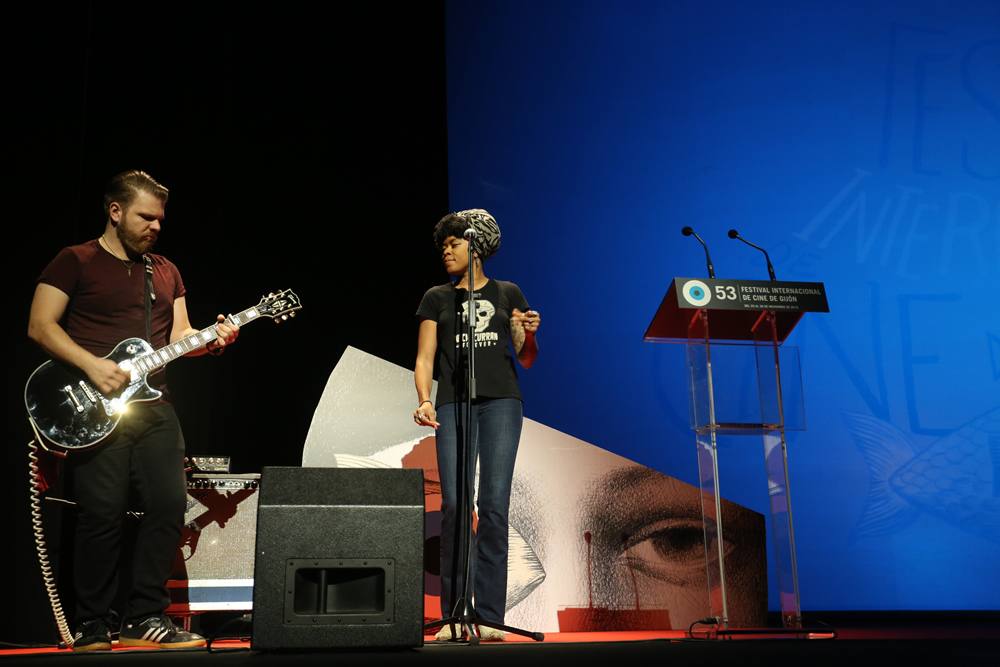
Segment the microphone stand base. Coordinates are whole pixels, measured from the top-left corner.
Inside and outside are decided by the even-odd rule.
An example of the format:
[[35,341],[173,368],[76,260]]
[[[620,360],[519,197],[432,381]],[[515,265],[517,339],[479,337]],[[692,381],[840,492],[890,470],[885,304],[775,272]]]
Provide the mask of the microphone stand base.
[[[504,633],[521,635],[540,642],[544,640],[544,633],[530,631],[495,622],[478,619],[473,613],[466,617],[456,616],[449,617],[428,623],[424,625],[425,632],[446,626],[451,626],[451,637],[447,641],[458,643],[462,642],[472,645],[478,645],[482,640],[481,628],[490,628]],[[460,630],[456,634],[456,627]]]

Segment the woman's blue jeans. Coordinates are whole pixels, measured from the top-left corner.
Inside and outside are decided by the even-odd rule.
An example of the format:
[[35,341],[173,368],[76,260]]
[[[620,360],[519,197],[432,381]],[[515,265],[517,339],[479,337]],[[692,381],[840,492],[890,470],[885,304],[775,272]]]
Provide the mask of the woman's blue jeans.
[[[473,462],[479,457],[478,526],[473,541],[470,571],[474,588],[469,591],[478,619],[503,623],[505,613],[508,555],[508,514],[514,467],[522,424],[522,403],[518,398],[480,399],[472,405],[472,433],[469,454]],[[464,572],[458,571],[463,559],[458,556],[465,547],[462,538],[463,522],[457,521],[462,504],[459,485],[464,451],[466,403],[446,403],[438,408],[437,419],[440,425],[436,435],[437,455],[442,497],[441,566],[442,588],[442,612],[445,618],[463,610],[452,608],[464,593]]]

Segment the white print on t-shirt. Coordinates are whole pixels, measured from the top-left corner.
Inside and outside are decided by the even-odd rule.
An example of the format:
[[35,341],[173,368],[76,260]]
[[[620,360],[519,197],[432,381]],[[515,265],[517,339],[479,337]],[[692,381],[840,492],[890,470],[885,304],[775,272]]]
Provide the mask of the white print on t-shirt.
[[[493,304],[489,300],[475,299],[476,333],[484,332],[487,328],[496,310]],[[462,305],[463,310],[462,317],[463,325],[468,321],[468,302],[463,300]]]
[[[495,332],[490,332],[486,330],[496,310],[494,305],[488,300],[476,299],[475,304],[475,313],[476,317],[475,328],[475,347],[497,346],[499,341],[499,334]],[[458,333],[456,337],[456,344],[464,348],[468,343],[468,333]],[[463,311],[462,318],[463,325],[467,322],[468,302],[462,302]]]
[[[480,347],[497,346],[499,339],[499,334],[494,332],[475,333],[475,345],[478,349]],[[456,345],[461,340],[460,346],[463,348],[467,347],[467,342],[468,336],[465,332],[461,334],[456,334]]]

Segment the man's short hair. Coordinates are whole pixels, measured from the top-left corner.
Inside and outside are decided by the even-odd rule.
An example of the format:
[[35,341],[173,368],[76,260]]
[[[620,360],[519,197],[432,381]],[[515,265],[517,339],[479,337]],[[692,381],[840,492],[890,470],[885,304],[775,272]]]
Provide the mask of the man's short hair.
[[143,191],[159,199],[165,205],[169,195],[169,190],[144,171],[138,170],[128,170],[111,177],[105,189],[104,196],[104,213],[108,217],[111,203],[116,201],[124,208],[128,208],[137,195],[139,191]]

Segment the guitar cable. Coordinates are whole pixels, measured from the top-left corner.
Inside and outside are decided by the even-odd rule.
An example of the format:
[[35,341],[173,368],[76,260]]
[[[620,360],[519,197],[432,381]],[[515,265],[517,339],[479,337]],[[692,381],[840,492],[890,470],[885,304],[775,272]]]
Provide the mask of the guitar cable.
[[64,646],[71,647],[75,641],[67,622],[49,561],[45,538],[41,505],[41,489],[42,481],[38,461],[38,443],[40,438],[34,423],[29,420],[36,437],[28,443],[30,501],[32,529],[34,536],[36,551],[44,585],[53,613],[58,631]]

